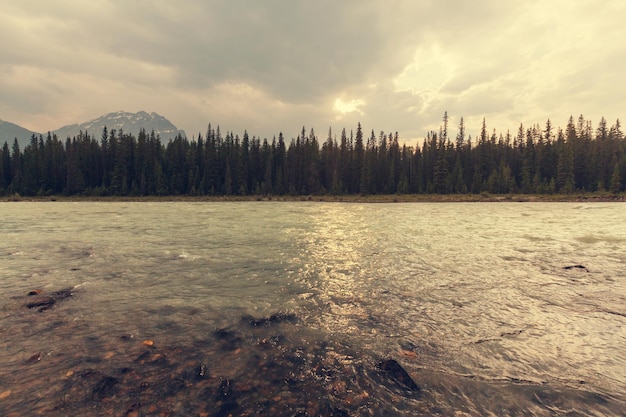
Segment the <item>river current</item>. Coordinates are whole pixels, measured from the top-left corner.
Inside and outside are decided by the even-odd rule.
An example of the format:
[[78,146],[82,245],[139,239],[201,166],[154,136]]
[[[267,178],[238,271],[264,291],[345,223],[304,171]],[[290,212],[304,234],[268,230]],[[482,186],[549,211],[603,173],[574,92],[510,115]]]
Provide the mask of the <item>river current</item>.
[[622,203],[413,203],[378,204],[293,202],[0,202],[0,415],[145,415],[218,416],[239,415],[298,416],[529,415],[626,415],[626,209]]

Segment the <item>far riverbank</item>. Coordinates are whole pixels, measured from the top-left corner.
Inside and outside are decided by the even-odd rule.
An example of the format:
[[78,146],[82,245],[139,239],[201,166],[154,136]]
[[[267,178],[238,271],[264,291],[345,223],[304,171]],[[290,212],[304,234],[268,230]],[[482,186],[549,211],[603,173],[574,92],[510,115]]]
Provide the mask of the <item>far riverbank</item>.
[[301,201],[357,203],[402,203],[489,202],[625,202],[626,197],[624,193],[616,194],[595,192],[597,193],[549,194],[490,194],[486,193],[476,194],[404,194],[382,195],[319,195],[297,196],[286,195],[274,196],[267,195],[233,196],[189,196],[185,195],[171,196],[22,196],[16,195],[0,197],[0,202],[13,202],[24,201],[41,202],[70,201],[135,202],[213,202],[278,201],[294,202]]

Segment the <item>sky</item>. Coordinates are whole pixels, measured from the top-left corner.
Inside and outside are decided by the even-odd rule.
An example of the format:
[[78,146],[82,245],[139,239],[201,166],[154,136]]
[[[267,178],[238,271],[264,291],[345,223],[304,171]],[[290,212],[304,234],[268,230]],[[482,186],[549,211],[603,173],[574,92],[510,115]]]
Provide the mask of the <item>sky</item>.
[[625,114],[626,2],[622,0],[515,0],[159,0],[0,0],[0,118],[37,132],[46,132],[70,124],[84,122],[115,110],[158,112],[192,137],[206,133],[208,123],[240,135],[244,133],[270,139],[282,131],[287,139],[295,136],[305,127],[324,139],[331,127],[334,136],[361,123],[365,132],[397,132],[404,141],[423,138],[429,130],[438,130],[446,110],[452,135],[463,116],[468,134],[478,135],[484,117],[489,130],[518,132],[519,124],[544,126],[547,120],[564,128],[570,116],[582,115],[596,126],[602,116],[611,124]]

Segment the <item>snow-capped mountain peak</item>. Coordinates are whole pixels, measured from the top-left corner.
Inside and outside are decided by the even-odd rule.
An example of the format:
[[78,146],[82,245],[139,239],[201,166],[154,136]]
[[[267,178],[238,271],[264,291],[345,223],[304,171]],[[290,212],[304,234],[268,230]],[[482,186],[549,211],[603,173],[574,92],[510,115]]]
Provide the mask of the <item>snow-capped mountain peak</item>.
[[149,133],[153,131],[164,140],[172,139],[180,134],[185,137],[185,132],[179,129],[164,117],[154,112],[149,114],[144,111],[133,113],[122,111],[117,111],[99,117],[81,124],[75,124],[62,127],[54,131],[59,139],[76,136],[80,132],[87,133],[99,138],[105,126],[109,132],[113,129],[137,136],[139,132],[142,128]]

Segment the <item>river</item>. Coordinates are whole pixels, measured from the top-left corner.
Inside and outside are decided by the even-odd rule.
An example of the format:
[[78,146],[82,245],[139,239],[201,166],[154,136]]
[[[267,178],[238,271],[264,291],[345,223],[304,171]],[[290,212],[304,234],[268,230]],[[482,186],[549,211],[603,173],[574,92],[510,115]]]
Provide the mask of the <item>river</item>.
[[378,203],[250,202],[0,202],[0,415],[119,415],[226,416],[230,415],[307,416],[522,415],[626,415],[626,210],[622,203]]

